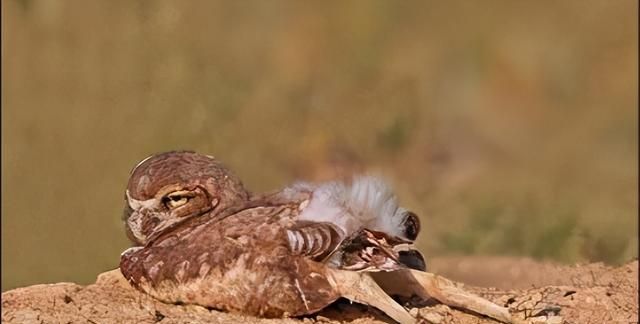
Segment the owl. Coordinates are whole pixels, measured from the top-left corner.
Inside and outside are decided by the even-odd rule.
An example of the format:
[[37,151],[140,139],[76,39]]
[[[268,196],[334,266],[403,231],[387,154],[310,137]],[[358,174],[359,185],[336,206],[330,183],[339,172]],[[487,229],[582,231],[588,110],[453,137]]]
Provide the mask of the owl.
[[[135,246],[142,246],[153,236],[189,218],[222,211],[231,207],[239,207],[241,202],[248,201],[250,194],[244,187],[241,181],[232,172],[213,157],[189,151],[172,151],[151,156],[138,163],[131,172],[129,182],[125,191],[125,211],[123,217],[127,234]],[[289,200],[304,199],[310,203],[299,216],[301,221],[329,222],[338,226],[341,231],[341,239],[361,228],[382,232],[414,242],[420,230],[420,219],[412,212],[398,206],[396,196],[383,181],[374,177],[355,177],[350,186],[340,182],[329,182],[318,184],[300,182],[279,192],[265,195],[260,201],[266,201],[270,199]],[[425,270],[424,260],[417,250],[412,249],[401,252],[400,258],[408,265],[417,269]],[[292,236],[292,244],[306,244],[301,241],[309,237]]]
[[[126,251],[121,255],[120,270],[132,286],[164,302],[182,304],[194,304],[216,309],[265,317],[297,316],[315,313],[341,297],[376,307],[400,323],[412,323],[416,320],[383,290],[369,274],[388,272],[387,283],[407,279],[424,267],[424,260],[412,244],[421,229],[416,215],[398,206],[396,197],[386,184],[375,177],[358,177],[350,183],[333,182],[318,184],[300,183],[274,193],[251,196],[244,188],[239,180],[214,159],[191,152],[171,152],[151,157],[134,168],[127,188],[125,219],[129,235],[138,247]],[[423,281],[419,274],[410,291],[426,297]]]

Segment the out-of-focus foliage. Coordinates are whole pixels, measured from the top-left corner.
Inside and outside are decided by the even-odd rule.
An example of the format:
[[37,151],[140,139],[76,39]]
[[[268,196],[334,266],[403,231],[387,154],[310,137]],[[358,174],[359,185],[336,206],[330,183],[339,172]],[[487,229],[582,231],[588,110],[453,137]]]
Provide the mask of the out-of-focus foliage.
[[128,246],[120,220],[128,171],[141,159],[154,152],[186,147],[215,155],[235,170],[254,191],[273,190],[297,179],[318,180],[347,176],[354,172],[380,172],[393,181],[404,205],[421,214],[425,231],[419,243],[427,255],[460,254],[528,255],[568,262],[599,260],[616,263],[637,256],[638,156],[637,1],[342,1],[338,2],[258,1],[62,1],[8,0],[2,4],[2,289],[41,282],[67,281],[90,282],[101,271],[117,267],[120,252]]

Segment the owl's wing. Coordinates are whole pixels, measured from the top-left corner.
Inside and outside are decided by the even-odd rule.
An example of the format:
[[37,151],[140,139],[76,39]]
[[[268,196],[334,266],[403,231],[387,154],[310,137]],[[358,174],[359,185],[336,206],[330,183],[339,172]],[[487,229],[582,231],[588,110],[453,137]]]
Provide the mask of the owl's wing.
[[309,257],[329,250],[331,245],[310,238],[320,235],[332,235],[321,227],[312,226],[302,231],[308,239],[303,249],[309,256],[291,253],[287,240],[286,228],[293,228],[297,206],[289,205],[251,207],[224,217],[211,218],[204,222],[188,222],[167,232],[142,248],[129,251],[121,257],[120,270],[134,287],[160,300],[171,303],[186,303],[268,317],[295,316],[313,313],[325,307],[340,296],[336,285],[324,264],[314,261]]

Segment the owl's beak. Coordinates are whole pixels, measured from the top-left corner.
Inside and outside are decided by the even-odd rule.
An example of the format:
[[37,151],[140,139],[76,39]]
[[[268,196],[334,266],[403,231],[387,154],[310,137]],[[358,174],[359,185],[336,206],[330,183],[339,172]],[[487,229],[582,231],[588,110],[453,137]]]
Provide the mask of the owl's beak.
[[125,198],[125,207],[123,211],[122,218],[122,220],[126,222],[134,211],[126,200]]
[[126,201],[125,203],[125,207],[123,212],[122,219],[125,224],[126,234],[130,241],[135,244],[138,245],[142,245],[142,242],[140,242],[135,234],[134,234],[130,223],[129,223],[131,218],[134,213],[134,211]]
[[123,213],[123,220],[125,223],[126,233],[128,237],[135,245],[140,246],[146,243],[148,235],[144,233],[158,224],[148,224],[155,219],[151,219],[146,215],[154,214],[153,211],[156,206],[155,199],[143,200],[137,200],[130,196],[128,189],[125,194],[125,207]]

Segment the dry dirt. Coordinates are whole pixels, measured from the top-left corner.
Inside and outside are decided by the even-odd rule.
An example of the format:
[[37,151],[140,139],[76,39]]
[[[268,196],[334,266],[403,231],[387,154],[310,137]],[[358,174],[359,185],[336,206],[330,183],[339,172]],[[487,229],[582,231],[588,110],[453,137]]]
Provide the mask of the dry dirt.
[[[466,289],[509,308],[516,319],[525,323],[638,323],[638,260],[613,268],[599,263],[580,265],[570,267],[535,261],[529,259],[473,257],[439,258],[430,261],[431,271],[464,283]],[[99,275],[95,284],[84,286],[70,283],[45,284],[11,290],[2,294],[2,322],[9,323],[301,323],[327,322],[374,323],[391,322],[385,316],[373,309],[344,301],[339,301],[316,316],[300,319],[261,319],[211,310],[195,306],[180,306],[163,304],[133,290],[116,270]],[[496,323],[488,319],[429,301],[418,307],[410,311],[423,323]]]

